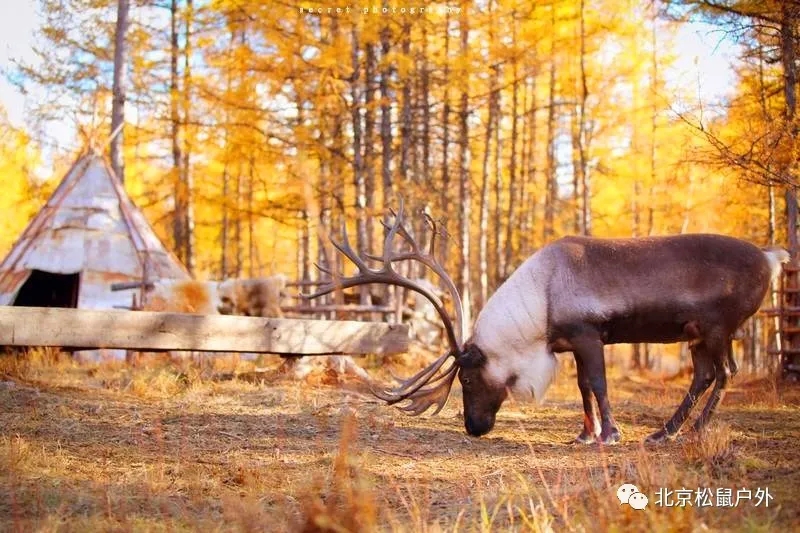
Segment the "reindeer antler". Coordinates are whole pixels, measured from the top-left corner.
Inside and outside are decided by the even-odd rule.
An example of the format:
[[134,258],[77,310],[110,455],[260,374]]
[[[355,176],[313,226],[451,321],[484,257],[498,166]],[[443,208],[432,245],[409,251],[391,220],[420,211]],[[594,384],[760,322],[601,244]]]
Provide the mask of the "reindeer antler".
[[[346,277],[335,274],[331,269],[317,265],[321,271],[332,277],[331,281],[319,287],[315,293],[301,296],[311,299],[342,289],[373,283],[401,286],[420,294],[431,302],[443,322],[450,346],[450,350],[427,367],[413,376],[403,381],[396,388],[372,392],[391,405],[410,399],[409,404],[399,408],[412,415],[419,415],[435,404],[434,415],[443,408],[458,370],[458,365],[456,361],[443,372],[438,373],[451,356],[457,359],[460,353],[464,335],[461,299],[454,282],[434,257],[435,238],[439,233],[435,222],[426,214],[426,221],[433,229],[429,250],[425,253],[404,225],[404,205],[402,198],[397,212],[391,211],[395,218],[391,224],[383,223],[387,231],[381,256],[364,253],[365,258],[382,263],[379,268],[372,268],[351,248],[344,223],[341,244],[331,239],[333,246],[356,266],[358,271],[355,275]],[[451,295],[456,315],[455,325],[438,296],[420,284],[403,276],[393,269],[393,263],[408,260],[418,261],[430,269],[441,278]],[[410,246],[410,251],[401,252],[394,249],[394,240],[398,234]]]

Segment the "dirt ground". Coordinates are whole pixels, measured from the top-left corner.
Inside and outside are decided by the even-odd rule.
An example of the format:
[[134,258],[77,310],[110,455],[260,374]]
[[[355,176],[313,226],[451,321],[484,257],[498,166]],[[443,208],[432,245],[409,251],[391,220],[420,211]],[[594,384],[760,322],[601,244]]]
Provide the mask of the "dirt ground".
[[[494,432],[478,440],[465,435],[458,388],[440,416],[409,417],[373,398],[362,384],[321,372],[299,383],[276,374],[277,357],[248,364],[232,357],[179,363],[156,358],[133,369],[120,363],[80,364],[48,351],[22,357],[0,357],[0,530],[5,531],[623,531],[770,531],[800,527],[799,488],[800,386],[737,376],[709,431],[701,436],[688,434],[669,444],[644,447],[641,441],[669,417],[688,387],[687,378],[669,379],[610,370],[611,400],[624,437],[621,444],[608,447],[568,444],[580,431],[582,415],[573,367],[566,362],[544,405],[513,403],[502,406]],[[622,483],[633,483],[650,500],[644,511],[620,504],[615,492]],[[681,490],[693,492],[689,504],[666,506],[657,495]],[[410,373],[425,359],[420,355],[410,363],[388,365],[395,374]],[[370,373],[387,377],[387,367],[367,359]],[[712,491],[711,506],[695,500],[700,491]],[[730,506],[720,499],[729,488],[734,498]]]

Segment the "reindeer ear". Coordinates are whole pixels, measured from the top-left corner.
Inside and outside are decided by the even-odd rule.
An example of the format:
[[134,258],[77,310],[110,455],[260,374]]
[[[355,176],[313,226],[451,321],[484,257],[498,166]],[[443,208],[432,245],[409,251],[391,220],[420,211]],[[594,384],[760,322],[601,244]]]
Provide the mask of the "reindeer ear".
[[486,361],[486,357],[482,351],[475,345],[468,345],[457,359],[458,365],[463,368],[477,368],[483,366]]

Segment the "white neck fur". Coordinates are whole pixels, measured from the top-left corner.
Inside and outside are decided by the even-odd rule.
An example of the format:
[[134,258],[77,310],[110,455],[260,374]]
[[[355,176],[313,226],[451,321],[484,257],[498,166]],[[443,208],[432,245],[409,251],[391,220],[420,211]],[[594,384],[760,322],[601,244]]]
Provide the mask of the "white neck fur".
[[549,386],[554,378],[558,362],[547,346],[547,294],[546,289],[549,273],[546,257],[537,252],[520,266],[490,298],[476,320],[472,342],[481,349],[487,359],[483,377],[497,386],[508,384],[512,377],[516,378],[511,388],[512,392],[523,397],[533,395],[538,403],[542,401]]

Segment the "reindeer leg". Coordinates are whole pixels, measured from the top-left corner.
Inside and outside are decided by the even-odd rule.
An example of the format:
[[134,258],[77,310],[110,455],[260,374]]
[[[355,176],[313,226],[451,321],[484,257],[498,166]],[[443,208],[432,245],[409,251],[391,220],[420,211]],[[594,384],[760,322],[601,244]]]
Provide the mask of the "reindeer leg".
[[[614,444],[619,442],[621,435],[612,414],[607,392],[607,388],[603,344],[599,334],[594,333],[569,340],[573,346],[576,359],[581,359],[585,378],[597,402],[600,414],[600,433],[597,437],[597,441],[603,444]],[[586,401],[583,407],[586,413]]]
[[730,372],[730,377],[734,377],[738,372],[738,365],[734,357],[732,346],[732,339],[729,339],[727,346],[727,355],[726,359],[728,364],[728,368]]
[[595,442],[601,431],[601,427],[592,397],[592,388],[581,358],[575,355],[577,371],[578,386],[581,393],[584,412],[584,425],[583,430],[573,442],[580,444],[590,444]]
[[734,374],[735,370],[730,368],[726,364],[730,365],[733,360],[731,341],[729,340],[725,345],[725,352],[717,354],[714,359],[715,381],[715,385],[709,398],[701,414],[694,423],[693,430],[698,431],[705,427],[717,406],[724,396],[727,383],[729,378]]
[[712,355],[714,351],[711,347],[715,343],[708,337],[700,342],[689,345],[693,362],[693,379],[687,394],[669,421],[665,424],[664,428],[648,436],[644,441],[649,444],[662,442],[673,437],[681,428],[695,404],[715,379],[716,374]]

